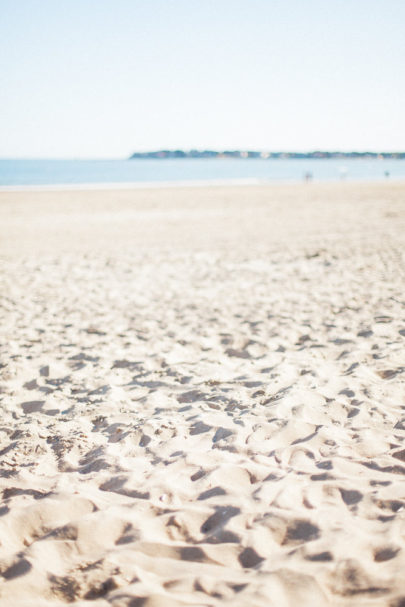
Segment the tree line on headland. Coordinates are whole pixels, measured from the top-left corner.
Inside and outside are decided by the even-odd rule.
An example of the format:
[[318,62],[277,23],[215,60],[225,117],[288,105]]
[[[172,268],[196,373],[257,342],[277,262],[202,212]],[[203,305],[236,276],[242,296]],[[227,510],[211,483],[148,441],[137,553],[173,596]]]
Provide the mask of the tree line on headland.
[[249,158],[258,159],[328,159],[333,158],[352,159],[405,159],[405,152],[350,152],[328,151],[298,152],[275,152],[232,150],[219,151],[209,150],[196,150],[161,150],[146,152],[136,152],[131,155],[129,159],[176,159],[180,158],[184,159],[191,158],[236,158],[245,159]]

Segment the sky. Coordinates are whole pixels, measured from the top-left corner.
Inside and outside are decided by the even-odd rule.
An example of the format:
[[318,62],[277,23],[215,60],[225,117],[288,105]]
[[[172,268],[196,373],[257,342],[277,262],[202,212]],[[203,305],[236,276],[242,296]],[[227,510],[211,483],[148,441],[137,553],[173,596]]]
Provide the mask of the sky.
[[275,151],[348,150],[392,151],[405,149],[405,0],[0,0],[0,158],[127,158],[132,152],[159,149],[246,149]]

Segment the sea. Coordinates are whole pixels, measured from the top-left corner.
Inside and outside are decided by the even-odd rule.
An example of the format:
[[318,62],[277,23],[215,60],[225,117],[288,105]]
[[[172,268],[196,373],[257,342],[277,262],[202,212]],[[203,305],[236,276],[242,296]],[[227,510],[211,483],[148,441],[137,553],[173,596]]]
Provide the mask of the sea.
[[238,184],[261,183],[281,181],[301,181],[309,174],[314,181],[357,180],[405,179],[405,160],[382,159],[215,159],[112,159],[108,160],[46,159],[0,159],[0,189],[18,189],[28,187],[84,187],[88,186],[111,187],[128,184],[132,186],[195,185],[231,183]]

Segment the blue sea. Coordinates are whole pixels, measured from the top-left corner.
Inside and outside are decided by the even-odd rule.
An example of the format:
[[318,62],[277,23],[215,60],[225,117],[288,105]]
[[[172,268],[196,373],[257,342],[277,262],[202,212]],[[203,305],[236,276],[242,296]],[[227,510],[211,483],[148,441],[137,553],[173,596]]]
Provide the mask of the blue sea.
[[335,180],[344,178],[348,180],[375,180],[387,178],[400,179],[405,177],[405,160],[351,159],[173,159],[102,160],[41,159],[0,159],[0,186],[38,186],[94,184],[142,184],[226,182],[245,183],[303,180],[304,174],[310,172],[316,181]]

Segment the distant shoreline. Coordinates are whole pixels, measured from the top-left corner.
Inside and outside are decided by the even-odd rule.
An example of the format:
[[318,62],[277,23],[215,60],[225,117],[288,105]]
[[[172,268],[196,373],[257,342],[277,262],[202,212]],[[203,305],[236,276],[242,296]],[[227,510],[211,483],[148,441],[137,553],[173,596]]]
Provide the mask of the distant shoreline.
[[[255,179],[227,179],[207,180],[153,181],[121,182],[98,182],[76,183],[35,184],[13,185],[0,185],[0,192],[19,191],[71,191],[81,190],[85,191],[90,190],[115,190],[148,189],[182,188],[193,187],[212,187],[235,186],[255,186],[270,185],[276,183],[282,183],[277,181]],[[286,180],[285,183],[293,183],[293,180]],[[295,181],[300,184],[300,179]]]
[[359,152],[355,151],[351,152],[330,151],[296,152],[277,152],[242,150],[227,150],[223,151],[207,150],[196,150],[161,150],[145,152],[135,152],[128,159],[187,159],[191,158],[206,159],[234,158],[241,159],[382,159],[405,159],[405,152]]
[[[9,185],[0,185],[0,193],[15,192],[84,191],[96,191],[133,190],[168,189],[240,187],[274,187],[290,185],[303,185],[303,179],[268,180],[252,179],[227,179],[221,180],[217,180],[197,180],[141,182],[104,182],[41,184]],[[354,179],[313,180],[317,184],[330,184],[341,185],[345,184],[350,185],[391,184],[405,183],[404,177],[396,177],[389,180],[383,178],[367,179]]]

